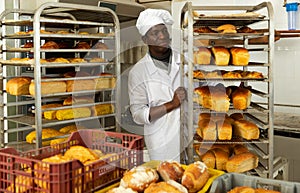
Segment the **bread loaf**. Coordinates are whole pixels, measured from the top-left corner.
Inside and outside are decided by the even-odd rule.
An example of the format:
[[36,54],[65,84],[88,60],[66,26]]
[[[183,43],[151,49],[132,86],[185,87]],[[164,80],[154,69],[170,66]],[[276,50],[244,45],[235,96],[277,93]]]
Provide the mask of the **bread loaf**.
[[212,150],[215,156],[216,162],[216,169],[221,170],[225,170],[226,168],[226,162],[227,162],[229,158],[229,154],[221,149],[217,148],[213,149]]
[[87,90],[94,90],[95,88],[95,81],[91,79],[86,79],[88,80],[67,80],[66,82],[67,88],[67,92],[71,92]]
[[[49,82],[41,82],[41,87],[40,87],[42,95],[58,93],[62,93],[66,92],[66,85],[65,81],[53,81]],[[35,96],[35,83],[33,82],[32,81],[29,87],[29,91],[30,95]]]
[[214,63],[219,66],[227,66],[229,63],[230,57],[230,53],[227,48],[219,46],[215,46],[217,47],[212,47],[212,51],[213,55]]
[[86,96],[71,96],[67,98],[63,101],[63,105],[67,106],[72,105],[80,104],[89,103],[94,103],[94,99],[92,97]]
[[28,95],[29,93],[29,87],[31,83],[32,78],[31,77],[27,77],[23,76],[24,77],[16,77],[9,80],[6,85],[6,92],[12,95],[17,95],[15,96],[22,95]]
[[201,161],[209,168],[215,168],[216,163],[216,159],[214,154],[213,151],[209,150],[201,156]]
[[98,116],[103,115],[110,114],[114,113],[114,105],[112,104],[98,104],[92,107],[92,116]]
[[248,108],[250,106],[251,102],[251,95],[252,97],[251,91],[245,88],[239,87],[232,93],[232,99],[233,107],[236,109],[240,110],[244,110]]
[[256,124],[253,123],[249,121],[245,120],[236,120],[233,124],[233,129],[234,135],[241,137],[248,140],[257,139],[259,138],[259,133],[260,135],[259,129]]
[[170,180],[166,182],[161,182],[149,184],[151,185],[145,189],[144,193],[188,193],[187,189],[179,183],[171,180]]
[[215,122],[207,119],[203,119],[198,122],[198,127],[196,131],[198,135],[202,137],[204,141],[205,140],[215,140],[217,139],[217,135],[216,124]]
[[56,118],[56,111],[58,110],[48,110],[48,111],[45,109],[50,108],[54,108],[63,106],[62,104],[56,103],[50,103],[52,104],[48,104],[42,105],[43,115],[44,118],[50,120],[55,120]]
[[[46,139],[49,138],[63,135],[64,134],[54,129],[50,128],[43,128],[42,131],[42,139]],[[34,140],[36,140],[36,131],[33,131],[29,133],[26,137],[26,142],[30,143],[34,143]],[[46,141],[42,142],[42,144],[43,146],[50,145],[50,141]]]
[[203,47],[199,47],[198,50],[194,51],[194,62],[195,64],[204,65],[210,64],[211,58],[211,51],[207,48]]
[[124,173],[124,174],[120,182],[120,186],[124,187],[125,188],[130,188],[136,191],[141,192],[145,190],[151,183],[153,183],[157,182],[159,178],[158,174],[155,169],[143,166],[137,166]]
[[181,182],[182,177],[184,172],[184,170],[181,165],[181,164],[175,161],[162,161],[157,168],[157,170],[163,180],[167,182],[167,181],[172,180],[177,182]]
[[244,145],[240,144],[238,144],[233,147],[233,151],[234,155],[240,154],[243,153],[249,152],[248,148]]
[[226,164],[226,171],[229,172],[235,172],[240,173],[248,171],[257,167],[258,165],[258,157],[255,155],[249,152],[245,152],[247,153],[243,153],[235,155],[228,160]]
[[209,109],[219,112],[228,112],[229,110],[230,104],[230,100],[226,93],[223,91],[216,91],[218,90],[211,92],[211,108]]
[[232,136],[232,127],[230,123],[229,122],[220,120],[216,122],[217,128],[217,135],[219,140],[231,140]]
[[103,89],[115,88],[116,82],[116,78],[111,76],[113,76],[113,75],[109,73],[101,73],[100,75],[99,73],[99,78],[95,79],[95,88],[96,90]]
[[49,41],[47,42],[41,46],[41,48],[46,49],[59,49],[59,45],[55,42],[53,41]]
[[247,49],[242,47],[232,47],[234,48],[230,48],[230,51],[232,60],[232,64],[238,66],[244,66],[248,65],[250,57],[250,55]]
[[83,108],[79,108],[65,109],[57,110],[56,114],[56,118],[59,120],[66,120],[80,118],[89,117],[91,116],[91,112],[90,108],[82,107]]
[[203,187],[207,182],[210,176],[206,165],[202,162],[198,161],[191,164],[189,164],[184,172],[182,179],[181,184],[187,188],[189,192],[196,192],[202,189]]
[[279,191],[269,190],[264,189],[260,188],[256,188],[258,189],[255,189],[255,193],[281,193]]
[[217,31],[221,33],[237,33],[236,26],[235,26],[231,24],[224,24],[222,25],[218,27],[217,26]]
[[244,119],[244,115],[241,113],[234,113],[230,115],[231,118],[235,120],[240,120]]

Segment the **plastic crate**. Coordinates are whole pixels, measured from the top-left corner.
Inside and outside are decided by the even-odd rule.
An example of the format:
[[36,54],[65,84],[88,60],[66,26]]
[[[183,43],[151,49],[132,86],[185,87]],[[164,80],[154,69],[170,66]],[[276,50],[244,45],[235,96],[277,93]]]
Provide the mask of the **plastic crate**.
[[213,182],[211,187],[209,193],[226,193],[230,190],[236,187],[241,186],[246,186],[254,188],[258,188],[271,189],[284,193],[295,193],[300,192],[300,183],[279,180],[266,178],[263,178],[255,176],[250,176],[243,174],[232,173],[228,173],[219,177]]
[[[26,152],[18,152],[12,148],[5,148],[0,150],[0,192],[19,192],[62,193],[86,193],[93,192],[120,180],[126,170],[130,169],[143,163],[143,137],[136,135],[88,129],[89,130],[81,130],[73,133],[67,142]],[[90,163],[92,164],[84,165],[76,160],[63,163],[45,163],[40,160],[55,155],[63,153],[71,147],[71,146],[80,145],[93,149],[101,150],[104,154],[113,153],[112,156]]]

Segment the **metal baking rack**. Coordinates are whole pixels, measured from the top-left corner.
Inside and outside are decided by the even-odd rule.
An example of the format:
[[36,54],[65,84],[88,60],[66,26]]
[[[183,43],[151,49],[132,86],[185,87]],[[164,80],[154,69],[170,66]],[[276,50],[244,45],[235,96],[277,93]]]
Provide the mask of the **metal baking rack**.
[[[271,2],[264,2],[254,6],[200,6],[187,1],[180,11],[181,19],[182,34],[181,53],[189,59],[182,58],[181,67],[182,80],[187,88],[188,98],[185,107],[181,108],[183,112],[181,118],[182,123],[181,136],[184,135],[183,129],[188,128],[188,141],[192,141],[186,149],[188,157],[188,161],[192,161],[194,157],[193,143],[219,143],[223,144],[242,143],[250,146],[254,144],[255,148],[251,148],[259,158],[260,167],[257,168],[256,174],[262,174],[273,179],[273,131],[273,116],[274,112],[273,105],[274,101],[272,72],[274,51],[274,37],[273,8]],[[199,113],[214,113],[216,112],[204,108],[193,102],[194,92],[194,87],[202,82],[207,83],[211,82],[215,84],[217,82],[229,84],[238,82],[243,83],[246,87],[250,85],[252,94],[264,101],[266,105],[262,105],[257,101],[251,101],[250,107],[245,110],[237,110],[230,106],[228,114],[235,113],[243,113],[247,119],[257,124],[261,132],[259,140],[236,140],[234,136],[232,140],[224,141],[204,141],[194,135],[197,127],[197,121]],[[229,64],[228,66],[204,65],[193,64],[193,53],[197,46],[203,46],[209,48],[213,46],[224,46],[228,48],[235,46],[242,46],[249,50],[250,56],[252,52],[263,54],[265,58],[258,61],[250,61],[247,66],[234,66]],[[192,74],[195,69],[200,70],[204,68],[206,71],[215,70],[234,70],[236,69],[246,71],[254,69],[263,73],[264,78],[258,79],[195,79]],[[224,24],[231,24],[239,28],[245,26],[249,26],[257,31],[254,33],[232,33],[228,34],[216,33],[195,33],[193,30],[199,27],[208,27],[212,29]],[[264,115],[265,119],[263,120],[258,117],[251,115],[256,112]],[[253,12],[257,16],[248,17],[244,17],[243,13]],[[236,13],[237,11],[242,14],[234,17],[229,13]],[[197,17],[193,16],[195,12],[204,14]],[[263,90],[256,88],[258,83],[262,85]],[[223,15],[224,11],[228,14]]]
[[[5,87],[8,80],[13,77],[18,76],[31,76],[35,84],[35,96],[26,95],[22,96],[11,96],[3,90],[3,99],[1,102],[1,107],[4,116],[1,120],[0,130],[1,132],[0,141],[1,147],[13,146],[20,150],[28,150],[28,148],[38,148],[42,147],[42,138],[41,134],[42,128],[49,127],[60,128],[68,124],[89,124],[92,122],[99,122],[102,130],[109,130],[120,131],[120,127],[117,120],[120,120],[119,104],[120,88],[117,80],[115,88],[58,93],[43,95],[41,93],[40,83],[50,81],[50,79],[41,79],[48,74],[48,70],[54,71],[54,77],[50,77],[52,81],[57,81],[93,79],[99,78],[99,76],[93,75],[88,77],[62,78],[61,75],[64,69],[72,69],[75,71],[96,69],[96,72],[105,72],[108,65],[112,76],[104,76],[118,79],[120,72],[120,62],[119,58],[120,42],[120,35],[119,37],[120,26],[118,18],[113,10],[103,7],[63,3],[51,2],[43,4],[34,11],[15,9],[7,10],[1,13],[0,17],[2,33],[1,38],[3,45],[1,51],[3,58],[0,62],[2,66],[3,74],[1,81],[1,86]],[[98,104],[109,103],[115,105],[115,112],[110,114],[61,121],[57,120],[46,120],[42,118],[43,111],[41,108],[42,104],[54,102],[60,102],[69,96],[87,96],[85,95],[94,96],[96,102],[56,108],[51,108],[51,110],[56,110],[75,107],[91,107]],[[48,40],[67,40],[76,43],[76,41],[93,41],[105,43],[109,43],[110,49],[43,49],[39,48]],[[65,58],[70,55],[75,58],[80,57],[85,54],[91,58],[95,56],[105,59],[105,62],[62,63],[41,63],[41,60],[54,55]],[[34,145],[25,143],[25,137],[29,132],[35,130],[37,134],[36,140]],[[20,47],[27,42],[33,42],[33,48],[22,48]],[[33,58],[28,61],[12,61],[11,58]],[[31,106],[35,107],[34,112],[28,110]],[[80,32],[89,32],[81,35]],[[62,31],[67,33],[58,33],[58,31]]]

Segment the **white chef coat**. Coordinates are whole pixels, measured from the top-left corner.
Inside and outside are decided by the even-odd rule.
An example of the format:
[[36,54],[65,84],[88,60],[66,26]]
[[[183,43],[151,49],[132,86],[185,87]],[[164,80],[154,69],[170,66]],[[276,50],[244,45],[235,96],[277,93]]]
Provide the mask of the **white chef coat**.
[[169,73],[165,70],[156,67],[148,52],[138,63],[136,63],[129,73],[128,88],[130,103],[130,108],[134,121],[138,124],[144,124],[144,138],[151,160],[175,160],[180,161],[180,107],[151,122],[149,120],[150,107],[158,106],[163,104],[172,100],[175,91],[180,85],[179,55],[173,54],[172,55],[171,69]]

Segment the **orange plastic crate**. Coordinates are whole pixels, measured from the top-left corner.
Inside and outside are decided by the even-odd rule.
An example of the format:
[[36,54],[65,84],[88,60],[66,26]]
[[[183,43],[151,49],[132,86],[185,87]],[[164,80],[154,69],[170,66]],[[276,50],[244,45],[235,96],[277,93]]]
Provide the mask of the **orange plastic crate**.
[[[89,130],[81,130],[73,133],[67,142],[26,152],[18,152],[12,148],[5,148],[0,150],[0,192],[15,192],[66,193],[87,193],[95,191],[120,180],[126,170],[143,163],[143,149],[144,145],[142,136],[136,135],[87,129]],[[40,160],[55,155],[63,153],[71,147],[71,146],[80,145],[93,149],[101,150],[104,153],[115,153],[107,158],[93,162],[85,166],[76,160],[63,163],[45,163]]]

